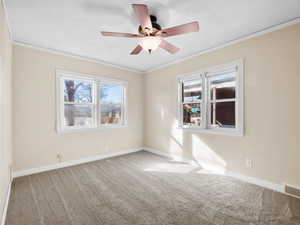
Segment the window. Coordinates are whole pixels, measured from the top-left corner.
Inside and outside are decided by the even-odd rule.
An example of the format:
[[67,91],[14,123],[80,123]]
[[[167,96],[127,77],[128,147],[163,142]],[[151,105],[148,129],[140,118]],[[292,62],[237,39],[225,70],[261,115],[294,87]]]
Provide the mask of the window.
[[124,111],[123,106],[124,92],[124,88],[121,86],[104,84],[99,86],[100,98],[100,116],[99,120],[101,124],[107,125],[114,124],[122,124],[123,113]]
[[228,64],[207,69],[188,75],[183,75],[178,78],[178,119],[180,128],[191,129],[205,132],[235,135],[243,135],[243,66],[242,59]]
[[58,108],[57,117],[57,129],[59,132],[64,131],[73,131],[77,130],[110,127],[122,127],[126,125],[126,96],[127,82],[102,78],[98,78],[90,76],[61,71],[57,71],[57,104]]
[[64,92],[63,111],[64,109],[63,118],[63,127],[93,127],[94,123],[93,120],[95,113],[95,101],[93,93],[94,86],[92,81],[87,80],[83,80],[77,79],[77,80],[66,78],[67,79],[62,79]]
[[202,81],[198,79],[191,79],[193,80],[188,80],[184,82],[182,82],[182,93],[183,99],[182,103],[183,119],[183,124],[186,126],[200,126],[202,118],[201,117],[202,88]]

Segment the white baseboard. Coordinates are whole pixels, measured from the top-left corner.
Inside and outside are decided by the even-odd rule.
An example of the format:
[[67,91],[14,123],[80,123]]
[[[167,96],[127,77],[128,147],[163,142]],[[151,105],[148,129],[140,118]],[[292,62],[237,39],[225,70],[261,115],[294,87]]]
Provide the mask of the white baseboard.
[[13,175],[14,178],[29,175],[43,172],[61,168],[77,165],[90,162],[113,157],[127,154],[137,152],[142,150],[144,148],[140,147],[142,148],[130,149],[114,152],[101,154],[83,158],[81,159],[63,162],[46,166],[42,167],[19,171],[14,172]]
[[6,194],[6,196],[4,208],[2,214],[1,221],[1,225],[5,225],[6,218],[8,207],[10,196],[11,190],[12,180],[9,181],[11,182],[9,182]]
[[[275,183],[262,179],[254,177],[247,176],[242,174],[230,171],[225,171],[225,173],[224,175],[238,179],[248,183],[254,184],[265,188],[280,192],[284,192],[284,185]],[[143,148],[143,149],[149,152],[163,156],[185,162],[190,163],[194,163],[194,160],[175,155],[162,151],[146,147]]]
[[193,160],[183,157],[172,154],[162,151],[151,148],[145,147],[143,147],[143,150],[150,152],[154,154],[160,155],[165,157],[172,158],[172,159],[188,163],[192,163],[193,161]]
[[242,174],[230,171],[226,171],[226,175],[243,181],[249,183],[253,184],[269,189],[279,192],[284,192],[284,185],[275,183],[262,179],[254,177],[247,176]]
[[[131,149],[115,152],[102,154],[84,158],[82,159],[69,161],[51,165],[43,167],[30,169],[21,171],[17,171],[13,173],[13,178],[17,177],[29,175],[47,171],[76,165],[108,158],[136,152],[143,150],[159,155],[170,158],[180,161],[188,163],[194,163],[195,161],[191,159],[179,156],[169,153],[155,149],[146,147],[143,147],[135,149]],[[226,175],[243,181],[270,189],[280,192],[284,192],[284,185],[275,183],[262,179],[254,177],[247,176],[242,174],[230,171],[226,171],[225,174]]]

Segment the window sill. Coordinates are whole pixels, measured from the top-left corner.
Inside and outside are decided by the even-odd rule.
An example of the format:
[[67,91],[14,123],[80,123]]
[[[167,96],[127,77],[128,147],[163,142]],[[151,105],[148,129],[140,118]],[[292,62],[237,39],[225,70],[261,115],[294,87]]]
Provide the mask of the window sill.
[[244,135],[244,133],[238,130],[234,129],[221,129],[223,128],[213,129],[214,128],[208,129],[193,127],[178,127],[178,129],[181,129],[185,131],[195,132],[209,134],[223,135],[228,136],[232,136],[243,137]]
[[56,133],[61,134],[71,133],[84,132],[92,132],[111,129],[123,128],[127,128],[129,126],[127,125],[107,125],[105,126],[98,127],[86,128],[72,128],[62,129],[58,129],[57,128]]

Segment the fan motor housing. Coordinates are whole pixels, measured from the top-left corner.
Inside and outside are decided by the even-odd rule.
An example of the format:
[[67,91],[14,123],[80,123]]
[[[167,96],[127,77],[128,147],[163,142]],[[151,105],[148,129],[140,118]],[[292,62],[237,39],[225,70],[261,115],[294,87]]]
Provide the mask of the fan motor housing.
[[[157,17],[153,15],[150,15],[150,17],[153,29],[155,32],[158,31],[162,30],[161,29],[161,27],[157,22]],[[142,28],[143,27],[139,26],[138,31],[140,34],[145,34],[145,33]]]

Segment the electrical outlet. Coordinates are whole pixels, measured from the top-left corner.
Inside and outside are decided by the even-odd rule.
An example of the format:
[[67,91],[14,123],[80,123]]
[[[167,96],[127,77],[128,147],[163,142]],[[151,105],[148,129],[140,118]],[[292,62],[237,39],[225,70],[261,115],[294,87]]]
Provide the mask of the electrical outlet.
[[57,157],[58,162],[61,162],[62,160],[62,155],[58,153],[56,157]]
[[251,168],[253,168],[254,164],[253,160],[251,159],[246,159],[246,167]]

